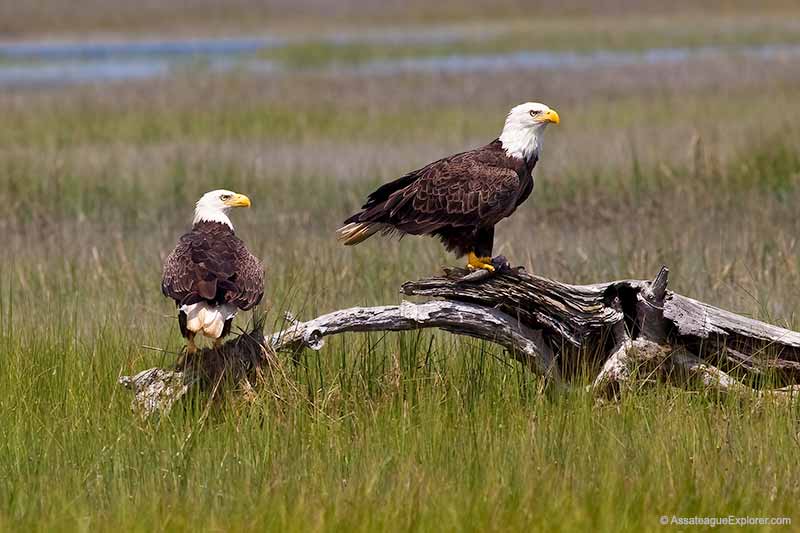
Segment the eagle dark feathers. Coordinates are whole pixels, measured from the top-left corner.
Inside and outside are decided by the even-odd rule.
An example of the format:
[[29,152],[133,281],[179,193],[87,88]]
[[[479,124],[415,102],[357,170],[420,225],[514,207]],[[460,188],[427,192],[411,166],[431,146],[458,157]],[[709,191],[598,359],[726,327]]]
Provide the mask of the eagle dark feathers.
[[382,186],[371,194],[361,211],[348,218],[338,234],[345,244],[355,244],[377,232],[423,235],[433,235],[439,237],[449,249],[463,255],[482,247],[487,248],[484,255],[490,255],[495,224],[512,213],[530,194],[533,188],[532,170],[537,158],[527,161],[506,155],[499,140],[483,147],[441,159]]
[[200,222],[194,226],[192,230],[181,237],[175,249],[169,255],[164,263],[162,283],[162,294],[175,300],[178,306],[194,304],[203,301],[219,304],[232,304],[243,310],[250,309],[259,303],[263,296],[264,284],[263,265],[246,247],[229,226],[215,222]]

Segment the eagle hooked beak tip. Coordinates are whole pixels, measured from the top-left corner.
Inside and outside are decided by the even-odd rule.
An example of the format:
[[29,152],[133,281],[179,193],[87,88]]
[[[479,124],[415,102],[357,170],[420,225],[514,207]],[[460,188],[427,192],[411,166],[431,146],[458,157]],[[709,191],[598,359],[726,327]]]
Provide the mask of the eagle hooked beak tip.
[[542,121],[556,124],[560,124],[560,118],[558,114],[554,109],[549,109],[545,114]]
[[224,203],[230,207],[250,207],[251,203],[250,199],[246,195],[240,194],[236,194]]

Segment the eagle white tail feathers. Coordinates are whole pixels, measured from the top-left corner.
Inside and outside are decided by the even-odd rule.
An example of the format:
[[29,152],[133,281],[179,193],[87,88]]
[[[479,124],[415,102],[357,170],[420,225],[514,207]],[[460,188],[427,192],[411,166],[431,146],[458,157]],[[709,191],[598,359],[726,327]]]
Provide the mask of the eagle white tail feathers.
[[218,306],[204,302],[194,304],[181,306],[180,310],[187,315],[186,326],[188,330],[217,340],[222,334],[225,322],[236,315],[236,306],[228,304]]
[[365,240],[374,234],[386,228],[387,225],[382,223],[354,222],[345,225],[337,230],[337,239],[347,245],[355,245]]

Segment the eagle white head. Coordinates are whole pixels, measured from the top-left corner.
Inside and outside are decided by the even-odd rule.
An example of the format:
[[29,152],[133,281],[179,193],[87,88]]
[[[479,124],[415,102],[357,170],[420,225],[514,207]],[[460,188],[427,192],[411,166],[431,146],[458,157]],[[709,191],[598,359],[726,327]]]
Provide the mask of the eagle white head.
[[528,102],[516,106],[509,112],[499,139],[507,155],[511,157],[523,158],[527,161],[534,157],[538,157],[539,151],[542,144],[542,135],[547,125],[551,123],[560,124],[560,119],[558,113],[544,104],[533,102]]
[[211,222],[217,222],[228,225],[233,230],[233,226],[227,214],[228,210],[235,207],[250,207],[251,203],[247,196],[223,189],[206,192],[197,202],[194,215],[193,224],[204,221]]

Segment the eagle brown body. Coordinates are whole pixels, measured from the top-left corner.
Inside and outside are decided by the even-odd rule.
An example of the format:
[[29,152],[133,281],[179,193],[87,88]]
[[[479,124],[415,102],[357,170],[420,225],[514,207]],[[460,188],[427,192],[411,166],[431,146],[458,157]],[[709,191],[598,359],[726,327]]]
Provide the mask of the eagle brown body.
[[228,207],[249,206],[249,198],[227,191],[213,191],[200,200],[192,230],[181,236],[175,248],[164,261],[161,289],[164,295],[173,299],[179,310],[179,323],[182,335],[189,340],[189,352],[195,351],[194,336],[200,334],[214,339],[216,343],[230,332],[233,317],[240,310],[248,310],[256,306],[262,299],[264,290],[264,272],[262,262],[250,253],[243,241],[236,236],[233,228],[224,212]]
[[[179,320],[182,334],[187,338],[187,307],[201,303],[220,308],[227,306],[235,315],[235,309],[249,310],[259,303],[263,297],[264,283],[263,267],[260,261],[248,251],[245,245],[226,224],[215,222],[200,222],[193,227],[191,231],[181,236],[176,247],[165,261],[162,282],[162,294],[173,299],[180,309]],[[219,339],[229,333],[232,319],[226,317]]]
[[361,211],[348,218],[340,232],[343,242],[349,245],[356,244],[378,231],[418,235],[432,235],[438,237],[448,250],[455,252],[460,257],[472,252],[479,256],[492,256],[494,227],[499,221],[511,215],[530,195],[534,187],[533,170],[537,161],[536,155],[527,160],[506,155],[499,138],[486,146],[441,159],[380,187],[369,196]]
[[174,299],[178,305],[189,305],[203,301],[219,305],[226,303],[233,304],[241,310],[249,310],[262,300],[264,283],[263,267],[260,261],[250,253],[243,241],[236,236],[232,228],[224,224],[216,222],[200,222],[195,224],[191,231],[181,236],[176,247],[165,261],[162,283],[162,290],[165,295]]
[[369,195],[361,211],[349,217],[337,232],[339,240],[346,245],[356,245],[376,233],[408,235],[428,235],[438,237],[448,249],[460,256],[469,255],[468,267],[494,271],[496,266],[507,267],[505,258],[492,258],[495,224],[511,215],[531,194],[534,184],[532,172],[539,158],[542,135],[546,125],[560,122],[558,114],[543,103],[527,102],[511,108],[499,137],[485,146],[438,160],[382,186]]

